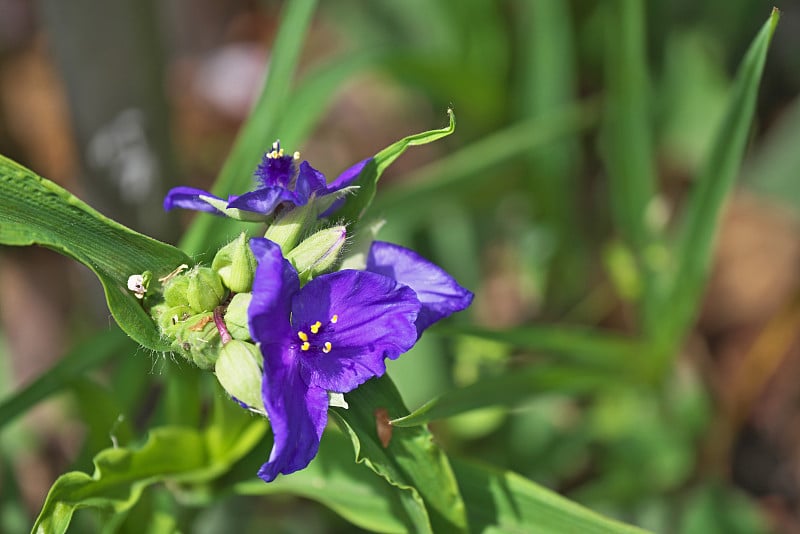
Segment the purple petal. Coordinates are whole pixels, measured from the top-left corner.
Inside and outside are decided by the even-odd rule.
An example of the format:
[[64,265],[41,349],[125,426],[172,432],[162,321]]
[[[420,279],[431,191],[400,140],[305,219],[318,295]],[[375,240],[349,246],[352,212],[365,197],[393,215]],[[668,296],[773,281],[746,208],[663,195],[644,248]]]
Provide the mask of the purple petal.
[[[345,394],[370,378],[385,374],[384,358],[394,359],[411,348],[418,338],[414,324],[421,305],[412,290],[386,277],[361,271],[345,270],[316,278],[304,286],[294,300],[292,307],[292,321],[294,329],[309,337],[310,348],[296,352],[301,359],[301,372],[307,384]],[[315,332],[311,326],[320,321],[319,331]]]
[[279,186],[274,186],[260,189],[244,194],[229,203],[228,207],[267,215],[272,213],[278,205],[284,202],[290,202],[296,205],[301,205],[305,203],[305,200],[301,200],[295,193]]
[[264,154],[262,161],[255,171],[255,175],[259,182],[265,187],[287,187],[294,175],[295,171],[294,159],[292,155],[288,155],[277,157],[270,157],[269,154],[277,154],[276,150],[280,149],[279,143],[276,149]]
[[352,184],[363,170],[365,166],[374,159],[370,157],[359,162],[347,169],[328,185],[328,192],[333,192],[348,186]]
[[205,201],[200,198],[201,195],[222,200],[206,191],[195,188],[182,186],[173,188],[168,192],[164,200],[163,205],[165,211],[169,211],[175,208],[192,209],[190,210],[202,211],[219,215],[223,215],[223,213]]
[[264,375],[262,385],[262,395],[274,436],[274,443],[269,459],[259,470],[258,476],[268,482],[275,479],[279,473],[288,474],[306,467],[317,453],[321,437],[327,421],[328,399],[327,393],[324,389],[307,386],[300,374],[298,367],[298,357],[294,352],[293,348],[278,344],[261,345],[264,358]]
[[459,285],[447,272],[409,249],[390,243],[374,241],[368,254],[366,270],[386,276],[412,288],[423,305],[416,322],[417,328],[420,334],[433,323],[469,306],[473,298],[473,293]]
[[295,192],[300,196],[306,199],[310,197],[312,193],[316,193],[320,191],[324,191],[326,187],[326,183],[324,175],[319,171],[312,167],[307,161],[303,161],[300,166],[295,188]]
[[283,258],[280,247],[275,243],[263,238],[250,238],[250,246],[258,263],[254,277],[252,299],[248,308],[248,322],[252,338],[258,343],[278,343],[291,338],[292,334],[289,320],[292,299],[299,289],[299,280],[296,272],[289,262]]

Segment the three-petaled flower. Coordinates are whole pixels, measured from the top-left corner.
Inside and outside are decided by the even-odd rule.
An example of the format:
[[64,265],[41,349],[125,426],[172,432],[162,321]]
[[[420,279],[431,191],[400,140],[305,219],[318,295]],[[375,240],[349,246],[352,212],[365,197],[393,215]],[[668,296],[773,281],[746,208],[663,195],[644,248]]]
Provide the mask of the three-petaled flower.
[[372,158],[365,159],[350,167],[329,184],[322,173],[315,169],[305,160],[297,166],[300,156],[298,152],[287,155],[276,140],[271,151],[264,154],[262,161],[254,173],[260,187],[242,195],[230,196],[225,200],[201,189],[183,186],[170,189],[164,200],[164,209],[168,211],[174,208],[190,209],[230,217],[241,220],[262,221],[274,214],[280,206],[291,207],[303,206],[314,200],[335,195],[321,202],[319,213],[326,214],[339,196],[345,193]]
[[473,294],[462,287],[443,270],[407,249],[375,241],[370,252],[366,271],[344,270],[319,276],[301,287],[296,270],[282,255],[278,245],[266,239],[254,238],[249,243],[258,263],[248,313],[250,333],[259,346],[263,357],[262,398],[273,429],[274,443],[269,459],[259,470],[259,477],[270,482],[280,473],[287,474],[304,468],[316,454],[327,419],[329,393],[347,393],[366,381],[385,373],[385,358],[395,359],[414,345],[424,329],[434,322],[468,306]]

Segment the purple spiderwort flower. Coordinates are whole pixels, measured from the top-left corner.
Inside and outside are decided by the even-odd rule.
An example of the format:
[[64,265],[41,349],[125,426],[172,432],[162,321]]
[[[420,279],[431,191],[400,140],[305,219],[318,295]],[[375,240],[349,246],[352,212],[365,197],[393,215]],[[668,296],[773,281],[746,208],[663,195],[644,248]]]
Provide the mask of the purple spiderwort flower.
[[[296,271],[282,255],[278,245],[264,238],[252,238],[250,244],[258,263],[253,286],[253,297],[248,309],[249,328],[253,338],[259,345],[263,358],[262,398],[273,429],[274,443],[269,459],[259,470],[259,476],[267,482],[274,480],[279,473],[288,474],[306,467],[317,453],[322,433],[327,422],[328,393],[347,393],[371,378],[385,374],[385,358],[395,359],[415,344],[422,330],[433,322],[467,306],[473,296],[443,271],[407,249],[383,243],[373,246],[373,268],[386,271],[395,268],[389,276],[377,272],[345,270],[317,277],[301,288]],[[416,268],[420,276],[412,275]]]
[[[300,157],[298,151],[291,155],[285,154],[277,140],[272,150],[264,154],[261,164],[256,169],[255,176],[259,185],[256,189],[242,195],[228,197],[227,201],[201,189],[186,187],[177,187],[170,190],[164,199],[164,209],[168,211],[174,208],[192,209],[243,220],[261,221],[270,216],[281,206],[294,207],[307,205],[312,199],[337,194],[341,195],[355,180],[371,158],[366,159],[352,166],[328,185],[322,173],[312,167],[307,161],[303,161],[298,168],[296,164]],[[336,197],[325,202],[322,207],[323,215],[327,215],[335,209]]]

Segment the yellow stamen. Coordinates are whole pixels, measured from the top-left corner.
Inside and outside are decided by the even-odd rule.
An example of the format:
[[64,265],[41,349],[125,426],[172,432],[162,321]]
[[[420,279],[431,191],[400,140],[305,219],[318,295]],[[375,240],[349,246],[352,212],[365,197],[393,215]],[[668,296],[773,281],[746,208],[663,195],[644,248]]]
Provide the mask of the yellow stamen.
[[300,153],[299,151],[295,151],[293,154],[293,159],[295,160],[299,160],[300,158]]
[[326,354],[330,352],[332,348],[332,346],[331,342],[325,342],[323,348],[323,352],[326,353]]
[[308,351],[310,347],[310,343],[307,341],[305,341],[301,346],[301,350],[304,351]]
[[330,322],[334,324],[338,322],[338,314],[335,314],[331,317]]
[[298,334],[297,334],[300,340],[306,342],[308,341],[308,336],[305,332],[301,331],[298,331]]
[[309,327],[311,332],[314,334],[317,334],[322,325],[321,321],[317,321]]

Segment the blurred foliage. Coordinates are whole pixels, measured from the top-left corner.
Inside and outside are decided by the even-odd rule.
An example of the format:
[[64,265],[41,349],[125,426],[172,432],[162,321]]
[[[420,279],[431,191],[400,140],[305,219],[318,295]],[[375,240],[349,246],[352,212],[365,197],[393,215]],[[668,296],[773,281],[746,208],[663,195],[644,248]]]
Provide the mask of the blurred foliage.
[[[766,195],[795,213],[800,207],[800,191],[794,178],[800,113],[796,97],[800,74],[791,39],[799,18],[787,4],[756,99],[774,21],[763,26],[773,4],[758,0],[670,1],[450,0],[320,2],[313,18],[314,2],[292,2],[275,41],[266,87],[225,163],[203,161],[209,154],[179,153],[185,169],[221,169],[215,193],[243,192],[261,151],[277,136],[286,147],[297,147],[328,176],[410,132],[439,127],[449,106],[460,119],[457,133],[429,147],[410,150],[384,177],[367,219],[387,221],[379,238],[416,248],[478,294],[472,310],[427,333],[411,353],[389,364],[389,371],[412,414],[395,420],[398,428],[430,423],[437,442],[453,457],[475,459],[539,482],[596,511],[657,532],[695,533],[791,531],[800,525],[796,493],[800,461],[798,437],[780,430],[796,418],[768,419],[758,404],[773,377],[798,357],[791,349],[799,321],[793,312],[800,281],[793,275],[776,291],[779,301],[757,316],[715,329],[707,326],[736,311],[703,296],[729,266],[713,262],[725,208],[745,194]],[[169,424],[178,440],[201,440],[199,429],[220,411],[211,383],[178,363],[131,353],[123,337],[114,332],[79,345],[48,373],[0,404],[2,532],[26,530],[20,450],[42,438],[8,423],[52,393],[70,391],[65,411],[78,413],[89,429],[66,464],[84,472],[109,440],[144,443],[146,429]],[[354,528],[291,494],[317,500],[362,528],[402,532],[418,496],[398,498],[384,481],[351,460],[341,435],[329,429],[330,446],[310,469],[269,486],[244,481],[268,449],[268,442],[244,458],[216,456],[230,471],[214,484],[148,488],[137,503],[115,517],[77,513],[73,528],[161,532],[219,530],[349,532]],[[485,498],[500,510],[523,510],[509,530],[544,517],[525,515],[547,500],[518,476],[454,461],[452,473],[467,500]],[[200,214],[186,233],[181,247],[195,259],[235,233],[227,222]],[[266,2],[258,9],[241,8],[236,23],[274,27],[284,2]],[[778,465],[748,478],[738,474],[762,468],[761,456],[779,455]],[[478,532],[492,524],[468,506],[467,517]],[[540,532],[569,531],[556,520],[539,519]],[[324,472],[336,494],[316,490],[315,473]],[[375,502],[347,502],[348,491],[376,495]],[[800,392],[794,384],[780,398],[790,408]],[[750,426],[770,447],[748,445]],[[796,220],[789,216],[789,244],[798,240]],[[743,193],[734,186],[744,153]],[[213,151],[222,154],[233,140],[228,134]],[[202,185],[202,172],[177,181]],[[771,272],[745,272],[746,284]],[[75,343],[93,327],[77,324]],[[247,495],[284,494],[253,503]],[[258,41],[272,43],[273,35],[255,32]],[[158,480],[135,481],[137,490]],[[761,212],[777,211],[762,199]],[[230,121],[217,119],[222,132]]]

